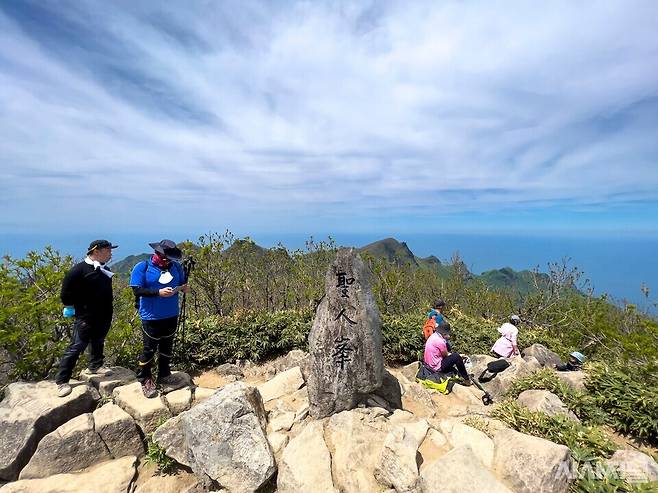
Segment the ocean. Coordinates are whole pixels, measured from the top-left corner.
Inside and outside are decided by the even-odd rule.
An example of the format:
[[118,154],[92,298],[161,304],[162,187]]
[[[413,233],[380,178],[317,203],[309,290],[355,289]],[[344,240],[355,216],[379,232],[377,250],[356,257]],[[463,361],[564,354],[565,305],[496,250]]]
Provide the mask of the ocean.
[[[337,244],[359,247],[386,237],[393,237],[406,243],[414,254],[421,257],[432,255],[447,263],[457,252],[472,273],[479,274],[487,270],[509,267],[518,270],[539,268],[542,272],[548,271],[548,263],[569,259],[569,265],[579,268],[583,273],[583,279],[589,279],[596,295],[607,293],[618,305],[628,301],[653,314],[658,314],[658,309],[652,304],[658,302],[658,235],[630,236],[607,234],[575,236],[547,235],[441,233],[437,234],[341,234],[331,235]],[[131,255],[150,251],[147,243],[161,240],[161,235],[92,233],[54,235],[34,234],[4,234],[0,239],[0,253],[21,257],[30,250],[40,250],[48,244],[63,252],[81,258],[90,240],[105,237],[120,245],[113,256],[115,261]],[[261,246],[270,247],[280,242],[290,249],[302,248],[310,235],[288,234],[251,234],[251,238]],[[172,234],[171,238],[177,241],[198,238],[198,234]],[[649,288],[649,298],[645,298],[641,290],[643,284]],[[315,240],[327,239],[327,234],[313,234]]]

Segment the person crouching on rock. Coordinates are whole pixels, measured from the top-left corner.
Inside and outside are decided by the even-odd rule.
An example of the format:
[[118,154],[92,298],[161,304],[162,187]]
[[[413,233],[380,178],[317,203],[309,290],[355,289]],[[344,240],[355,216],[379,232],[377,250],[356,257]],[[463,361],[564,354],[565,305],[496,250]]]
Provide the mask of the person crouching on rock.
[[555,365],[555,369],[558,371],[581,371],[585,360],[585,356],[581,353],[576,351],[569,354],[569,359],[566,364]]
[[455,352],[449,353],[447,340],[450,336],[450,331],[443,328],[438,328],[427,340],[425,344],[424,355],[424,361],[425,365],[435,372],[447,373],[456,371],[463,380],[462,385],[469,386],[471,382],[462,357],[459,353]]
[[518,315],[511,315],[509,322],[504,323],[498,330],[501,335],[501,337],[496,341],[491,349],[495,354],[504,358],[509,358],[520,354],[517,344],[518,330],[521,320]]
[[150,258],[135,265],[131,275],[130,284],[136,297],[139,297],[139,313],[142,323],[144,350],[139,358],[137,376],[141,384],[144,395],[148,398],[156,397],[158,393],[152,374],[152,365],[157,351],[158,354],[158,385],[167,385],[171,375],[170,363],[172,356],[174,339],[178,321],[179,310],[178,291],[188,292],[183,268],[178,261],[182,259],[182,252],[172,240],[165,239],[159,242],[149,244],[154,250],[154,254]]
[[75,317],[71,343],[63,354],[56,380],[58,396],[65,397],[71,393],[72,388],[69,381],[80,354],[89,346],[89,354],[88,369],[82,372],[88,375],[110,375],[112,370],[103,367],[104,357],[104,341],[110,329],[113,311],[112,272],[104,265],[111,260],[113,249],[118,247],[107,240],[95,240],[90,243],[86,258],[68,271],[63,280],[61,292],[61,301],[65,306],[63,311],[64,317]]

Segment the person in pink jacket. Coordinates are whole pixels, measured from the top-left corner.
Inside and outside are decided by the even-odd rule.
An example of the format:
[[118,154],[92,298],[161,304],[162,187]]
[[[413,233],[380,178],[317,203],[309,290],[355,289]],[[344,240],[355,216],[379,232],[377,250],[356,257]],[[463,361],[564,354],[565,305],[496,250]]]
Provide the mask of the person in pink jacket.
[[497,331],[502,335],[495,343],[492,348],[492,351],[496,354],[502,357],[507,358],[520,354],[517,344],[518,330],[518,326],[521,321],[520,317],[517,315],[512,315],[509,322],[504,323]]

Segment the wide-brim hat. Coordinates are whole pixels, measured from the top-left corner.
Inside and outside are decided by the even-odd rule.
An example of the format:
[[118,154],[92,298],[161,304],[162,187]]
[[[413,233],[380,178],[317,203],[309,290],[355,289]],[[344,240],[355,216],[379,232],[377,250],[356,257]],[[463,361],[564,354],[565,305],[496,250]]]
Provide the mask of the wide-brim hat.
[[179,249],[174,241],[166,239],[164,239],[159,242],[149,243],[150,246],[159,254],[173,260],[182,260],[182,251]]

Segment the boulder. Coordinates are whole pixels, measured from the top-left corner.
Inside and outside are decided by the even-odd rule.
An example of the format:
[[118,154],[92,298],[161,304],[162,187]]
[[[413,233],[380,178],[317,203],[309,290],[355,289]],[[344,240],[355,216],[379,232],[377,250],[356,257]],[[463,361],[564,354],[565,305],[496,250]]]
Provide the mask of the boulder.
[[513,493],[482,465],[478,458],[468,446],[464,445],[456,448],[434,461],[422,470],[419,483],[422,493],[433,493],[439,491],[443,493],[483,492],[492,493]]
[[295,392],[304,385],[304,380],[301,371],[299,367],[295,367],[279,373],[270,380],[262,384],[257,387],[261,395],[263,402],[267,402]]
[[0,449],[0,480],[12,481],[16,479],[21,469],[27,464],[42,438],[76,416],[92,411],[100,397],[97,391],[86,384],[74,381],[70,382],[73,388],[72,393],[63,398],[57,397],[57,386],[52,382],[43,382],[34,383],[21,382],[10,384],[5,390],[5,397],[0,404],[0,435],[2,442]]
[[532,356],[535,357],[542,367],[554,368],[554,366],[561,363],[561,359],[558,354],[550,350],[541,344],[535,343],[523,350],[521,354],[524,358]]
[[193,397],[192,396],[192,392],[190,388],[180,388],[182,389],[175,390],[163,396],[163,399],[167,407],[172,415],[177,415],[184,411],[188,410],[191,406]]
[[493,440],[480,430],[464,424],[458,421],[445,419],[440,422],[440,430],[452,447],[468,446],[482,464],[488,468],[492,467],[494,452],[494,445]]
[[191,406],[198,404],[206,400],[216,393],[218,389],[214,388],[193,387],[193,394]]
[[145,454],[144,445],[138,428],[132,417],[115,404],[110,402],[95,410],[93,414],[95,430],[100,436],[113,458],[117,458],[133,455],[139,457]]
[[586,374],[582,371],[556,371],[556,374],[559,379],[573,389],[579,391],[585,391],[586,389],[585,383],[586,379]]
[[286,433],[280,432],[272,432],[267,434],[268,442],[269,442],[272,450],[276,457],[279,457],[280,452],[285,448],[289,441],[289,437]]
[[30,479],[13,482],[0,488],[0,493],[96,493],[100,492],[107,493],[129,493],[136,470],[136,457],[123,457],[123,458],[103,463],[92,468],[87,471],[75,474],[59,474],[41,479]]
[[84,372],[80,372],[80,380],[87,382],[99,391],[99,394],[103,397],[110,397],[114,389],[120,386],[127,385],[136,381],[136,374],[130,370],[119,366],[111,367],[112,373],[106,376],[102,375],[90,375]]
[[284,412],[269,421],[267,428],[268,432],[288,431],[292,428],[295,418],[295,413],[291,412]]
[[259,365],[248,363],[243,370],[245,378],[248,382],[263,382],[271,379],[277,374],[298,366],[301,371],[305,381],[308,374],[309,354],[301,350],[295,349],[284,355]]
[[364,263],[353,248],[339,250],[334,261],[326,273],[325,296],[319,305],[309,337],[310,362],[308,380],[308,389],[311,415],[317,419],[345,410],[353,409],[364,400],[365,395],[373,392],[382,386],[384,369],[382,342],[381,322],[378,308],[370,286],[370,275]]
[[231,491],[255,491],[266,483],[276,471],[274,457],[265,433],[266,423],[265,411],[258,391],[242,382],[236,382],[226,386],[204,402],[180,414],[171,425],[167,423],[154,433],[154,440],[165,447],[168,454],[173,442],[178,452],[172,456],[178,461],[190,466],[200,480],[213,482]]
[[109,460],[112,458],[109,452],[98,433],[94,429],[94,422],[92,413],[86,413],[72,419],[44,437],[40,442],[34,454],[28,463],[21,471],[18,479],[28,479],[43,478],[57,474],[79,471],[97,463]]
[[411,382],[415,382],[416,375],[418,371],[420,364],[419,360],[411,363],[404,366],[399,370],[401,374]]
[[281,493],[296,493],[337,492],[332,482],[331,463],[331,457],[323,436],[323,421],[315,421],[308,424],[299,435],[291,440],[284,450],[279,465],[279,470],[277,480],[277,491]]
[[161,476],[157,475],[150,478],[135,490],[135,493],[180,493],[186,489],[196,484],[197,480],[196,476],[185,471],[180,471],[173,475]]
[[509,359],[511,366],[502,372],[498,373],[490,382],[483,384],[484,388],[489,392],[494,399],[501,399],[509,389],[514,381],[529,375],[541,369],[541,365],[532,355],[525,360],[519,355]]
[[325,439],[331,454],[334,486],[342,492],[351,493],[377,491],[381,488],[374,476],[374,472],[379,463],[380,454],[390,426],[384,414],[379,413],[376,408],[368,408],[341,412],[330,417],[325,428]]
[[171,413],[163,401],[161,397],[151,398],[144,397],[139,381],[128,385],[115,388],[113,392],[114,402],[130,415],[135,421],[145,435],[154,431],[162,421],[171,418]]
[[187,387],[193,386],[193,382],[191,376],[184,372],[178,371],[174,371],[167,379],[167,384],[161,386],[161,393],[166,394]]
[[559,398],[558,396],[547,390],[525,390],[517,397],[517,402],[532,411],[539,412],[543,412],[551,416],[562,415],[579,422],[578,417],[571,411],[567,407]]
[[573,480],[571,473],[573,466],[569,448],[563,445],[559,445],[542,438],[526,435],[507,428],[498,432],[494,437],[494,449],[493,470],[500,479],[510,486],[516,493],[566,493],[570,489],[570,484]]
[[658,465],[654,459],[648,455],[635,450],[617,450],[607,462],[608,467],[614,470],[621,478],[630,483],[646,482],[651,481],[658,481]]
[[472,365],[469,371],[471,373],[477,378],[487,368],[487,364],[498,359],[489,355],[476,354],[468,356]]
[[234,364],[229,363],[225,363],[215,368],[214,370],[218,375],[223,376],[234,376],[240,379],[244,378],[244,375],[240,367]]
[[439,458],[447,453],[451,448],[447,440],[440,432],[433,428],[430,428],[427,433],[425,439],[418,448],[418,454],[420,455],[419,468],[421,472]]
[[387,370],[384,370],[382,386],[374,391],[374,395],[381,397],[388,403],[388,408],[393,409],[402,409],[402,391],[401,386],[397,378]]
[[375,470],[375,477],[383,485],[395,488],[398,493],[409,493],[418,491],[417,485],[419,477],[417,458],[419,446],[424,440],[429,429],[428,423],[424,419],[410,423],[399,424],[393,427],[386,437],[378,464]]
[[415,416],[425,418],[433,417],[435,414],[435,405],[434,405],[431,392],[420,384],[415,382],[409,382],[402,375],[400,379],[402,387],[402,408],[414,414]]

